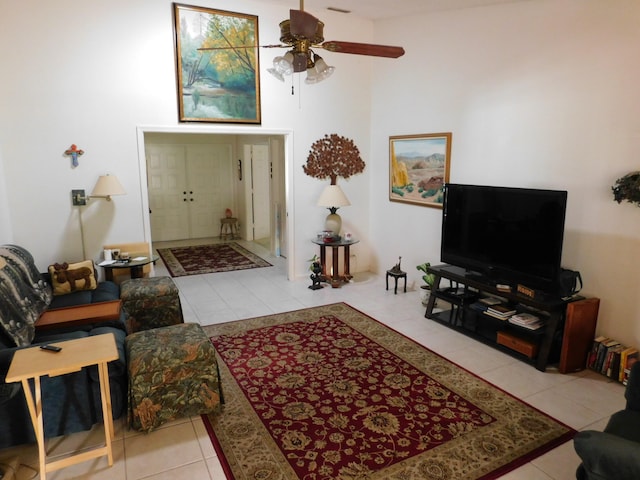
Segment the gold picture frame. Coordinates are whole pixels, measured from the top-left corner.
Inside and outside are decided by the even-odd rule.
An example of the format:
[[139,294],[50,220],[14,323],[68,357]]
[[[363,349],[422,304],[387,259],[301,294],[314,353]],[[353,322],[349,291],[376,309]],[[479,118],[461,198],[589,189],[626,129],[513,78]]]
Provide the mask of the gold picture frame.
[[174,3],[174,32],[177,78],[177,89],[179,122],[246,123],[261,124],[259,59],[258,48],[258,16]]
[[443,187],[449,180],[452,132],[442,133],[420,134],[389,137],[389,197],[390,201],[406,203],[436,208],[442,208],[444,192]]

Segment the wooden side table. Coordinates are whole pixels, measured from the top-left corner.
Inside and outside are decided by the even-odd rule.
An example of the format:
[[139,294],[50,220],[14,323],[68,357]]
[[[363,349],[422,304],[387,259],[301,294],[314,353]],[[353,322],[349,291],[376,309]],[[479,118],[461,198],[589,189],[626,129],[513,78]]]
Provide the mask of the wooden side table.
[[[113,465],[112,441],[114,433],[107,362],[118,359],[118,352],[113,333],[98,335],[54,343],[63,349],[59,352],[51,352],[34,347],[16,350],[6,377],[6,383],[21,381],[38,444],[41,480],[46,480],[46,473],[85,461],[107,455],[109,467]],[[74,372],[91,365],[98,365],[105,436],[105,446],[73,455],[51,462],[47,462],[45,447],[41,385],[40,376],[56,376]],[[35,388],[32,395],[29,379],[33,379]]]
[[[322,273],[333,288],[341,287],[341,283],[347,283],[353,278],[350,272],[350,246],[359,242],[359,240],[341,240],[336,242],[326,243],[321,240],[312,240],[312,242],[320,246],[320,263],[322,267]],[[344,270],[342,275],[339,274],[339,251],[342,247],[343,251],[344,256],[343,261]],[[327,264],[326,247],[332,248],[332,266],[331,270]]]
[[398,283],[398,279],[403,278],[404,280],[404,293],[406,293],[407,273],[400,270],[396,271],[391,269],[386,271],[386,290],[390,289],[389,288],[389,276],[393,277],[395,282],[394,289],[394,294],[397,294]]
[[155,263],[159,258],[158,254],[151,257],[145,257],[139,260],[121,261],[115,261],[114,263],[106,264],[99,264],[104,268],[106,281],[114,281],[113,270],[116,269],[130,269],[131,278],[143,278],[143,267],[151,263]]
[[225,239],[229,237],[232,239],[239,238],[239,223],[237,218],[233,217],[226,217],[220,219],[220,239]]

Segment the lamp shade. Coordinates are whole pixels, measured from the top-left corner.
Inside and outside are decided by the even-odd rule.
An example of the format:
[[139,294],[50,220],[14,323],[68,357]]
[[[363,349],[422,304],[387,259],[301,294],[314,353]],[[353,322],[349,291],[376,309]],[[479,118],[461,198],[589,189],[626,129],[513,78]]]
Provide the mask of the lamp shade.
[[308,69],[307,70],[307,77],[305,81],[308,84],[314,84],[324,80],[333,74],[335,67],[329,66],[326,63],[319,55],[314,54],[314,66]]
[[287,52],[284,56],[278,56],[274,58],[273,63],[273,67],[266,70],[275,77],[284,82],[284,76],[293,74],[293,63],[294,57],[291,52]]
[[104,197],[108,199],[112,196],[117,195],[122,195],[126,194],[126,192],[119,181],[116,176],[110,175],[103,175],[99,177],[99,178],[90,196],[93,197]]
[[333,232],[334,235],[338,236],[340,232],[342,223],[341,217],[336,212],[339,207],[352,205],[342,190],[338,185],[328,185],[323,191],[318,201],[317,205],[329,208],[330,212],[325,221],[325,230]]
[[320,206],[329,208],[334,207],[351,206],[350,202],[342,190],[338,185],[328,185],[323,191],[321,195],[318,200],[317,205]]

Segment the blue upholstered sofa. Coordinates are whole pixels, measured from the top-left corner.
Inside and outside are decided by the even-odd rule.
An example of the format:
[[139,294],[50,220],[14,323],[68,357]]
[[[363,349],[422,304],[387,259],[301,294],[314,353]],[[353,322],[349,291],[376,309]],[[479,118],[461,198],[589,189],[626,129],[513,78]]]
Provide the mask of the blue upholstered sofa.
[[[30,253],[22,247],[3,244],[0,248],[0,448],[34,442],[35,438],[24,394],[19,383],[6,384],[5,379],[15,350],[33,345],[108,333],[114,333],[120,357],[108,365],[113,417],[118,418],[126,411],[127,391],[127,373],[124,344],[126,334],[124,310],[118,320],[63,329],[49,329],[41,333],[35,331],[34,323],[45,310],[119,299],[119,288],[114,282],[100,282],[95,289],[75,291],[66,295],[53,296],[49,276],[39,272]],[[89,429],[102,418],[97,367],[93,366],[71,374],[51,378],[42,377],[42,397],[45,437],[51,437]]]

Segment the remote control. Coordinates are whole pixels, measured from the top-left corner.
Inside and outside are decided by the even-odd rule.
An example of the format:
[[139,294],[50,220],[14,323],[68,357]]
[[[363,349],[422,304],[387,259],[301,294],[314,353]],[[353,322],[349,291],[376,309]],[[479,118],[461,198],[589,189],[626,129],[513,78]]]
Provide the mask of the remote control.
[[45,350],[53,352],[59,352],[63,349],[61,347],[53,345],[42,345],[39,347],[43,350]]

